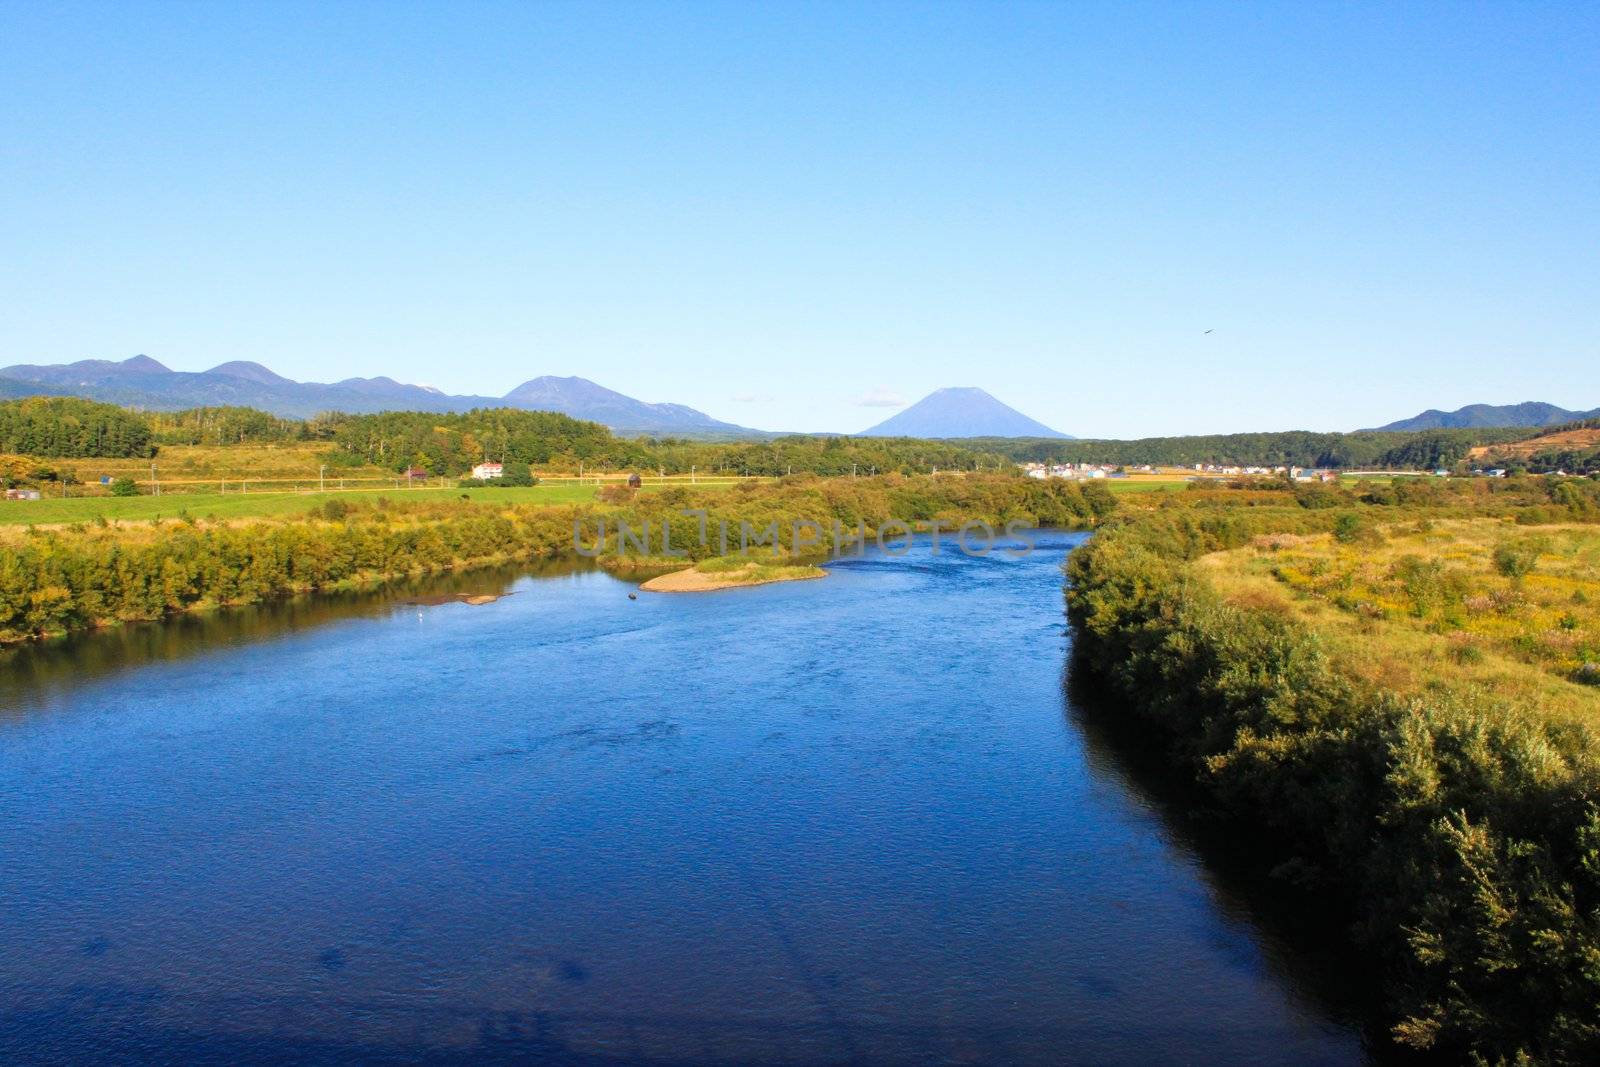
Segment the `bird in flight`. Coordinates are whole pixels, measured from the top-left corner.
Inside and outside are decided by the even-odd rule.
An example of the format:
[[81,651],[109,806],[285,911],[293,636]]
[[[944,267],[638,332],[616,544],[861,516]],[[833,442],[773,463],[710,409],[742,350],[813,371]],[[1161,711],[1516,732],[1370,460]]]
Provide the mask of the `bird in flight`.
[[1210,334],[1215,331],[1213,330],[1215,329],[1208,329],[1204,331],[1204,334]]

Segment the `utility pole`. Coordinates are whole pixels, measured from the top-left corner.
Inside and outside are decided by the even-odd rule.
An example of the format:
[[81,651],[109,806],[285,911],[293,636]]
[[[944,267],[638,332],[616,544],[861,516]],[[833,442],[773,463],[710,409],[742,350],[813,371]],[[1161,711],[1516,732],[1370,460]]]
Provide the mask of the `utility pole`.
[[325,472],[326,468],[324,464],[319,467],[319,493],[324,491],[325,488],[324,481]]
[[159,497],[160,493],[159,484],[157,480],[156,469],[156,465],[151,463],[151,477],[153,488],[153,495]]
[[696,466],[692,465],[691,468],[691,484],[695,484],[696,480]]

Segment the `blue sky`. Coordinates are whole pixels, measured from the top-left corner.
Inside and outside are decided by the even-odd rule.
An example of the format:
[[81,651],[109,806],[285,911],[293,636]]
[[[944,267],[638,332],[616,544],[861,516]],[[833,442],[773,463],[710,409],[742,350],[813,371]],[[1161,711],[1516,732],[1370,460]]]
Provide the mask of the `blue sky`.
[[643,399],[684,402],[728,420],[767,428],[855,431],[941,385],[976,385],[1069,434],[1114,436],[1375,425],[1434,406],[1541,399],[1572,407],[1600,406],[1600,6],[1548,4],[1119,5],[31,4],[0,1],[0,364],[151,355],[180,370],[251,358],[301,380],[380,374],[494,396],[537,374],[580,374]]

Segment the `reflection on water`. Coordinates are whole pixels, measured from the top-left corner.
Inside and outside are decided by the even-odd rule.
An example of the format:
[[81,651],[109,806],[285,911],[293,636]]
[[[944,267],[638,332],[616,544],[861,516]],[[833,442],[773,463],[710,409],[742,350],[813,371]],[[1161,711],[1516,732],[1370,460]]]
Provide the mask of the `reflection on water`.
[[74,686],[89,678],[154,661],[171,661],[222,648],[245,645],[319,626],[387,615],[410,606],[439,604],[481,595],[504,596],[518,578],[563,575],[593,568],[585,560],[532,563],[396,580],[377,590],[347,590],[292,597],[215,611],[181,613],[158,622],[136,623],[21,645],[0,646],[0,716],[24,701],[37,702],[40,694],[61,685]]
[[[1160,814],[1164,832],[1183,848],[1202,856],[1217,906],[1238,921],[1262,927],[1257,942],[1273,968],[1282,972],[1301,992],[1353,1026],[1373,1025],[1383,1016],[1382,990],[1373,984],[1367,962],[1354,953],[1345,924],[1346,907],[1324,899],[1308,899],[1272,875],[1274,860],[1209,806],[1213,803],[1194,780],[1175,770],[1164,739],[1153,735],[1140,720],[1120,715],[1116,697],[1099,686],[1069,658],[1063,673],[1070,727],[1081,734],[1087,761],[1096,777],[1141,799]],[[1384,1061],[1413,1062],[1373,1028],[1380,1049],[1366,1052]]]
[[[836,561],[829,579],[686,597],[640,595],[601,572],[460,578],[376,597],[319,598],[116,631],[7,655],[0,699],[0,1062],[1110,1063],[1360,1062],[1357,1037],[1299,982],[1293,952],[1264,937],[1134,782],[1106,765],[1059,685],[1067,644],[1056,568],[1075,535],[1054,535],[1026,560],[927,552]],[[453,593],[516,593],[475,607]]]

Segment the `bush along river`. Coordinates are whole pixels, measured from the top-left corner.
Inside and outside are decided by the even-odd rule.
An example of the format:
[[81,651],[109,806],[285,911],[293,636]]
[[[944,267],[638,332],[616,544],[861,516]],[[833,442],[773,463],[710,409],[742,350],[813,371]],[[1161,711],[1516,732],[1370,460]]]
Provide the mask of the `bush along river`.
[[780,1064],[1365,1062],[1358,1029],[1304,980],[1316,964],[1273,936],[1201,859],[1156,798],[1118,766],[1061,685],[1070,645],[1062,608],[1060,562],[1084,534],[1044,533],[1031,556],[873,551],[832,561],[827,579],[685,596],[650,594],[593,569],[477,573],[374,595],[292,601],[8,650],[0,665],[0,1063],[379,1063]]

